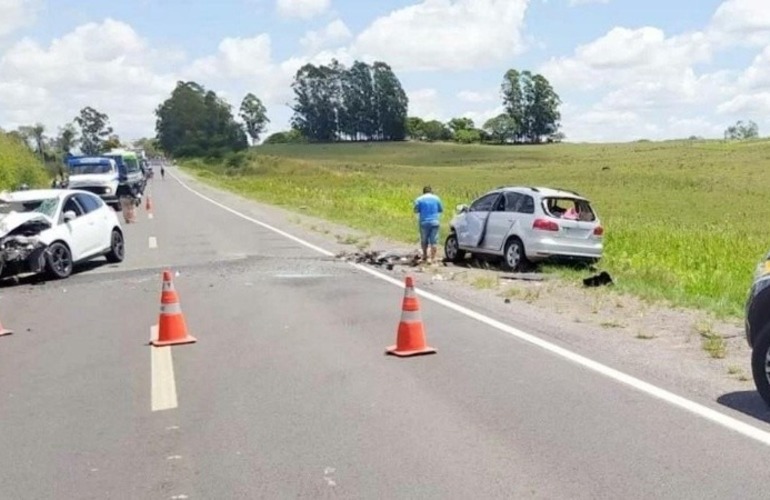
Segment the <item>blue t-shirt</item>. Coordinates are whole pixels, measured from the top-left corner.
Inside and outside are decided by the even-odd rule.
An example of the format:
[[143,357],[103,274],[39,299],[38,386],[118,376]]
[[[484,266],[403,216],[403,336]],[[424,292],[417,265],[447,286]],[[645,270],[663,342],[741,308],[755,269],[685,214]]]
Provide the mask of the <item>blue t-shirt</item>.
[[439,222],[440,215],[443,211],[443,207],[439,197],[431,193],[426,193],[416,199],[414,203],[414,211],[419,214],[420,223],[433,222]]

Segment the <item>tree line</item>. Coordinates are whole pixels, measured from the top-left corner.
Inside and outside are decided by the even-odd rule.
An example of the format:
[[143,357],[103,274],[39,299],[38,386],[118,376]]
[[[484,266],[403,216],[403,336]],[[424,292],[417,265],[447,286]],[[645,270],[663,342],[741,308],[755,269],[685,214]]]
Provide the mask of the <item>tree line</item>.
[[25,146],[45,165],[51,175],[58,175],[62,174],[65,158],[75,150],[87,155],[97,155],[106,151],[123,146],[119,137],[114,131],[108,116],[92,107],[86,106],[70,121],[59,127],[55,135],[47,133],[46,127],[41,123],[19,127],[5,133],[8,137]]
[[[408,115],[409,100],[398,77],[387,63],[378,60],[370,64],[356,60],[349,68],[334,59],[327,65],[306,64],[297,70],[291,85],[294,96],[290,130],[271,134],[264,143],[372,141],[399,141],[403,140],[512,143],[554,141],[563,137],[559,132],[559,97],[544,76],[511,69],[505,73],[501,89],[505,112],[487,121],[479,128],[467,117],[454,118],[445,123]],[[176,157],[218,157],[243,150],[259,142],[269,122],[266,107],[254,93],[244,95],[237,111],[223,98],[195,81],[178,81],[170,96],[156,107],[155,138],[142,138],[134,144],[153,154],[160,151]],[[56,136],[47,136],[44,125],[38,124],[20,128],[10,134],[24,142],[47,165],[60,165],[71,150],[78,148],[85,154],[97,154],[122,145],[106,114],[88,105],[69,123],[60,128]]]
[[[505,112],[487,121],[479,129],[469,117],[455,118],[446,123],[409,116],[409,100],[398,77],[387,63],[379,61],[369,64],[356,60],[349,68],[333,58],[329,64],[304,64],[295,74],[291,86],[294,96],[289,130],[274,133],[265,139],[265,144],[310,142],[318,143],[368,141],[399,141],[403,140],[514,143],[534,143],[557,141],[564,138],[560,131],[560,98],[544,76],[526,71],[510,70],[505,73],[500,91]],[[258,97],[250,93],[243,98],[237,119],[232,106],[225,100],[196,82],[180,82],[169,96],[156,110],[156,130],[158,143],[163,150],[174,156],[205,157],[221,157],[230,152],[242,151],[248,147],[248,137],[254,143],[258,142],[268,123],[266,108]]]

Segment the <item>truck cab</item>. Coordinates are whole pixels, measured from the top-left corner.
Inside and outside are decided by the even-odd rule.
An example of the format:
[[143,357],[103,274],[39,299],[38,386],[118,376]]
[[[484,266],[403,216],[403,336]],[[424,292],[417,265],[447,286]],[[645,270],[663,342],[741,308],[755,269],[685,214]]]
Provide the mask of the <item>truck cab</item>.
[[123,196],[128,196],[139,197],[143,194],[146,182],[146,179],[140,164],[138,155],[131,151],[120,149],[114,149],[102,155],[115,161],[118,168],[119,176],[118,197]]
[[100,156],[84,156],[67,158],[68,176],[67,188],[72,189],[78,189],[91,192],[99,196],[109,205],[119,208],[119,199],[120,173],[117,163],[113,159]]

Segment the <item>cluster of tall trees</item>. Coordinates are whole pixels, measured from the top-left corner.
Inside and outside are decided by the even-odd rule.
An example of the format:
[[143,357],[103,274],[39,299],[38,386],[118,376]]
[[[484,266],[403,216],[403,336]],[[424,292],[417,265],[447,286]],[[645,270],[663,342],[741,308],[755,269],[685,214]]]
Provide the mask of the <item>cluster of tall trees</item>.
[[727,128],[724,133],[724,138],[727,140],[739,140],[754,139],[759,137],[759,132],[758,125],[750,119],[746,124],[741,119],[733,125]]
[[315,142],[350,141],[397,141],[406,138],[406,123],[408,108],[408,98],[400,82],[389,65],[383,62],[375,62],[371,65],[357,60],[349,69],[334,59],[330,65],[319,65],[307,64],[300,68],[296,74],[292,86],[295,96],[293,109],[292,125],[307,140]]
[[245,96],[240,106],[239,115],[244,122],[238,122],[229,103],[214,92],[193,81],[187,82],[179,81],[169,97],[156,110],[156,129],[158,145],[166,153],[179,157],[220,157],[228,153],[240,151],[249,147],[248,138],[256,142],[269,121],[266,115],[266,110],[260,99],[250,93]]
[[546,78],[539,74],[511,69],[505,73],[501,87],[501,95],[505,109],[503,113],[486,121],[481,128],[477,128],[472,119],[466,117],[454,118],[445,123],[435,120],[425,121],[418,117],[410,117],[407,121],[408,136],[414,140],[431,141],[454,141],[463,143],[490,142],[502,144],[511,143],[536,143],[561,141],[564,136],[559,132],[561,116],[559,110],[561,99]]
[[[291,85],[294,95],[290,130],[275,133],[266,138],[266,143],[365,141],[398,141],[406,139],[433,141],[516,143],[536,143],[561,140],[559,107],[562,101],[544,76],[527,71],[509,70],[504,75],[501,91],[505,112],[487,121],[480,128],[468,117],[455,118],[445,123],[434,120],[428,121],[408,114],[409,101],[400,81],[388,63],[377,61],[371,64],[356,60],[349,68],[333,58],[329,64],[306,64],[297,70]],[[248,145],[247,136],[256,144],[268,123],[266,108],[255,94],[246,94],[235,117],[229,103],[196,82],[178,82],[170,97],[158,107],[156,129],[159,146],[163,151],[176,156],[216,156],[245,149]]]

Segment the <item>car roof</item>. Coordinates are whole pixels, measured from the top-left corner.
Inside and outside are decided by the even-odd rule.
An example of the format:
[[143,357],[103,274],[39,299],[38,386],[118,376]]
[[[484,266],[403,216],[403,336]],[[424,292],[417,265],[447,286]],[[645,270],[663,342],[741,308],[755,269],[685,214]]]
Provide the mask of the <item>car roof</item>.
[[91,194],[86,191],[73,189],[33,189],[29,190],[23,190],[4,193],[0,196],[0,198],[10,200],[8,201],[24,202],[63,197],[70,194],[81,193]]
[[532,192],[536,193],[542,197],[560,197],[587,200],[586,198],[576,192],[560,188],[553,188],[541,186],[533,186],[529,187],[521,186],[503,186],[497,190],[503,191]]

